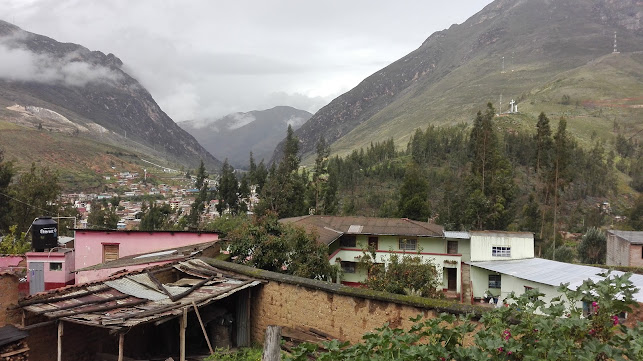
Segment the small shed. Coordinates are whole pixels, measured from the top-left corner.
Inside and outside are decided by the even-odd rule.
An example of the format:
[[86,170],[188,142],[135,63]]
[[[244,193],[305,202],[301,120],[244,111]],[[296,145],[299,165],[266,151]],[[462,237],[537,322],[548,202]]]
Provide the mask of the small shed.
[[[30,355],[32,360],[55,360],[72,359],[76,360],[125,359],[151,359],[172,357],[184,361],[187,353],[203,354],[216,347],[248,346],[250,342],[250,288],[259,285],[261,281],[215,268],[198,259],[193,259],[121,274],[99,282],[82,284],[32,296],[19,302],[26,316],[25,329],[45,328],[55,333],[54,343],[44,345],[39,341],[34,342]],[[56,357],[52,357],[53,350],[57,350]],[[41,346],[42,351],[37,349],[35,345]]]

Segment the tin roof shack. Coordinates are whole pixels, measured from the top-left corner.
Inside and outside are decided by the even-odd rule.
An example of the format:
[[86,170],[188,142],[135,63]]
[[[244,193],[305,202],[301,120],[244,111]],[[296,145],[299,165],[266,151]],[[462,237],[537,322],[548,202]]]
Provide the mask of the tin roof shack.
[[29,285],[29,294],[34,294],[40,292],[74,284],[75,278],[74,270],[75,266],[74,250],[70,249],[57,247],[47,252],[28,252],[25,254],[27,261],[27,281]]
[[[150,232],[146,231],[112,231],[98,230],[76,229],[75,247],[75,262],[77,268],[85,268],[126,256],[135,255],[157,251],[174,247],[180,247],[219,240],[218,233],[214,232],[161,231]],[[81,279],[76,282],[81,284]]]
[[166,264],[172,262],[194,258],[199,256],[210,257],[214,257],[220,253],[220,246],[218,241],[209,242],[167,249],[122,257],[114,260],[76,270],[77,275],[76,278],[78,283],[84,283],[102,280],[119,271],[132,271],[154,266]]
[[247,346],[250,342],[249,314],[250,300],[250,288],[262,283],[246,276],[237,276],[213,267],[200,260],[189,260],[168,265],[158,266],[119,275],[104,281],[72,286],[46,293],[35,295],[20,301],[20,306],[26,313],[25,328],[31,330],[27,343],[30,349],[30,360],[89,360],[114,359],[123,360],[125,356],[134,359],[166,358],[171,356],[178,360],[185,360],[186,354],[207,354],[208,347]]

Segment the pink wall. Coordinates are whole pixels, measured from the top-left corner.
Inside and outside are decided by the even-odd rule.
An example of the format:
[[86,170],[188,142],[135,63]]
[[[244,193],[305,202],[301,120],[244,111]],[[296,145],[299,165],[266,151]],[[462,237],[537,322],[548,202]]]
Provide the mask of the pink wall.
[[76,268],[80,269],[102,263],[103,249],[103,244],[117,244],[119,247],[119,258],[121,257],[157,251],[167,249],[214,241],[218,239],[218,234],[214,233],[180,232],[154,232],[132,231],[110,231],[76,230],[75,241],[75,254]]
[[[25,254],[29,269],[31,262],[44,262],[44,276],[45,284],[58,284],[63,285],[74,282],[75,276],[73,272],[75,268],[74,250],[70,249],[67,249],[56,252],[28,252]],[[62,270],[50,270],[50,263],[54,262],[62,263]],[[27,278],[29,282],[31,277],[30,272],[27,272]]]
[[92,282],[99,280],[103,280],[107,278],[113,274],[124,270],[129,271],[133,271],[145,268],[168,263],[175,260],[166,260],[159,262],[153,262],[137,265],[132,265],[114,268],[105,269],[97,270],[91,270],[79,272],[76,275],[76,284]]

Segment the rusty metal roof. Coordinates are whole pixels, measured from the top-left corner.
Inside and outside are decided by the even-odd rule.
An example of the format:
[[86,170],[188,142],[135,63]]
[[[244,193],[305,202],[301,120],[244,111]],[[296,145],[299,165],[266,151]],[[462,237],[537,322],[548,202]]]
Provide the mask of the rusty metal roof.
[[[194,302],[200,307],[231,295],[241,290],[258,285],[261,281],[239,275],[231,275],[227,272],[217,269],[198,259],[193,259],[160,268],[155,266],[144,272],[127,273],[105,281],[68,287],[60,291],[44,293],[32,298],[27,298],[19,302],[20,306],[29,313],[40,314],[52,320],[60,319],[65,321],[106,328],[117,329],[134,326],[179,315]],[[160,282],[159,279],[173,279],[169,282]]]
[[409,236],[424,237],[444,237],[443,227],[432,223],[416,221],[404,218],[351,217],[325,216],[311,215],[313,216],[305,216],[281,219],[280,222],[296,224],[302,226],[308,231],[315,231],[318,237],[318,241],[326,244],[330,244],[344,234],[383,235]]

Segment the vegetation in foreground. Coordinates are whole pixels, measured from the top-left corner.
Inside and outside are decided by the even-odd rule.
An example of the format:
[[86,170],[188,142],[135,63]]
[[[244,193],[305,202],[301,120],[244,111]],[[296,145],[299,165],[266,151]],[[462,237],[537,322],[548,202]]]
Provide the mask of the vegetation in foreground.
[[[598,282],[586,281],[576,290],[568,290],[565,284],[558,289],[565,295],[554,299],[548,304],[542,301],[543,294],[534,289],[520,296],[511,295],[510,306],[495,309],[483,315],[479,322],[480,326],[467,317],[442,314],[432,319],[422,319],[422,315],[412,320],[414,324],[409,330],[394,329],[386,325],[364,335],[361,343],[351,344],[333,341],[325,345],[326,350],[320,351],[316,344],[302,344],[285,360],[306,361],[312,358],[320,361],[341,360],[388,360],[535,360],[643,360],[643,323],[639,322],[632,327],[626,327],[619,316],[638,305],[632,296],[638,291],[629,280],[629,275],[617,276],[606,274],[606,278]],[[576,306],[581,300],[587,308]]]

